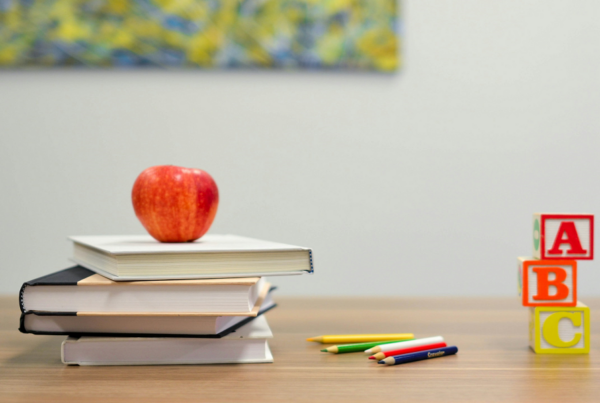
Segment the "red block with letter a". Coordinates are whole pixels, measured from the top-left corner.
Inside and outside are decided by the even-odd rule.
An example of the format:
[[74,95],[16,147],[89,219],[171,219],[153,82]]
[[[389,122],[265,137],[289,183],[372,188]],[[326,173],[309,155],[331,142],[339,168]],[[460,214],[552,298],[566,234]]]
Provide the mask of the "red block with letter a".
[[594,256],[594,216],[590,214],[557,214],[535,213],[533,219],[534,223],[533,240],[533,256],[538,259],[567,260],[592,260]]
[[523,306],[535,307],[538,306],[577,306],[577,262],[573,260],[536,260],[532,258],[519,257],[519,275],[522,276],[521,282],[522,284],[521,293]]

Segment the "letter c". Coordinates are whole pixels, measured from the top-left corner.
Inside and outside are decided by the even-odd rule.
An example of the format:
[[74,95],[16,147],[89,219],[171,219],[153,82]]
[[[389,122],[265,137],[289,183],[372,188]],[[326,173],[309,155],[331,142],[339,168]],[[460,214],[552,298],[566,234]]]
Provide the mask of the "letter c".
[[571,341],[564,341],[559,337],[558,329],[559,321],[564,318],[570,319],[574,326],[577,327],[581,326],[582,317],[582,313],[578,312],[557,312],[548,316],[546,320],[544,321],[542,330],[544,339],[552,346],[562,348],[571,347],[577,344],[582,337],[581,332],[576,333],[574,337]]

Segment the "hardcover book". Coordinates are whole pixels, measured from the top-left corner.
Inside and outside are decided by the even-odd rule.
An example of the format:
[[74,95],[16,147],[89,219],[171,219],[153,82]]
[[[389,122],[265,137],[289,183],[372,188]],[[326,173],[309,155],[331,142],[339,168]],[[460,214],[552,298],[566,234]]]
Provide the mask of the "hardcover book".
[[276,307],[271,291],[276,287],[272,287],[262,303],[257,316],[170,316],[145,314],[138,316],[115,316],[110,314],[98,316],[82,316],[75,312],[58,312],[28,311],[21,314],[19,330],[24,333],[43,335],[97,336],[120,337],[184,337],[221,338],[235,331],[252,320]]
[[264,315],[260,316],[231,334],[219,339],[201,338],[157,338],[145,337],[141,338],[133,337],[114,338],[110,337],[69,337],[62,343],[61,356],[63,363],[73,365],[144,365],[243,363],[261,363],[274,362],[267,340],[273,336]]
[[83,266],[115,281],[203,278],[243,277],[256,276],[313,273],[312,249],[231,235],[206,235],[197,241],[184,243],[160,243],[148,235],[141,236],[71,236],[74,247],[72,260]]
[[103,315],[122,316],[138,316],[146,314],[154,316],[257,316],[263,301],[271,287],[265,279],[257,277],[239,278],[158,281],[115,282],[80,266],[76,266],[24,283],[20,292],[20,303],[21,311],[68,312],[78,316],[99,316]]

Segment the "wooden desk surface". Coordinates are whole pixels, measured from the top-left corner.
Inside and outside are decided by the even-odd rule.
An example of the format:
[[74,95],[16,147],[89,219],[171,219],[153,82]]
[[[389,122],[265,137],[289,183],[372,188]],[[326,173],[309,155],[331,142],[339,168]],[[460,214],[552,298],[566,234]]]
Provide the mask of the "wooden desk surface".
[[[0,301],[0,401],[41,402],[123,401],[136,399],[144,402],[175,401],[239,401],[243,402],[328,401],[356,402],[361,401],[452,401],[591,402],[600,400],[600,321],[594,313],[600,306],[600,299],[583,299],[592,309],[592,351],[590,355],[570,356],[535,355],[528,348],[528,312],[515,299],[415,298],[397,299],[277,298],[279,307],[267,315],[275,336],[271,343],[275,364],[141,367],[82,367],[61,365],[59,349],[63,337],[23,335],[18,332],[17,298],[2,297]],[[318,352],[322,345],[306,342],[304,338],[321,334],[414,332],[417,337],[443,335],[448,342],[459,347],[459,355],[392,367],[378,366],[359,353],[335,355]]]

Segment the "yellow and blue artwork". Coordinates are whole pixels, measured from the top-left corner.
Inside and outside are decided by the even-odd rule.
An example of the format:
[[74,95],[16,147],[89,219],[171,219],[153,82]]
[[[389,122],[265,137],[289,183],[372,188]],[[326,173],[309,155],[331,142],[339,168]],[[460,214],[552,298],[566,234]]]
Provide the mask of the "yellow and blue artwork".
[[0,67],[11,68],[34,66],[114,67],[219,68],[346,69],[392,72],[399,67],[399,10],[396,0],[0,0]]

